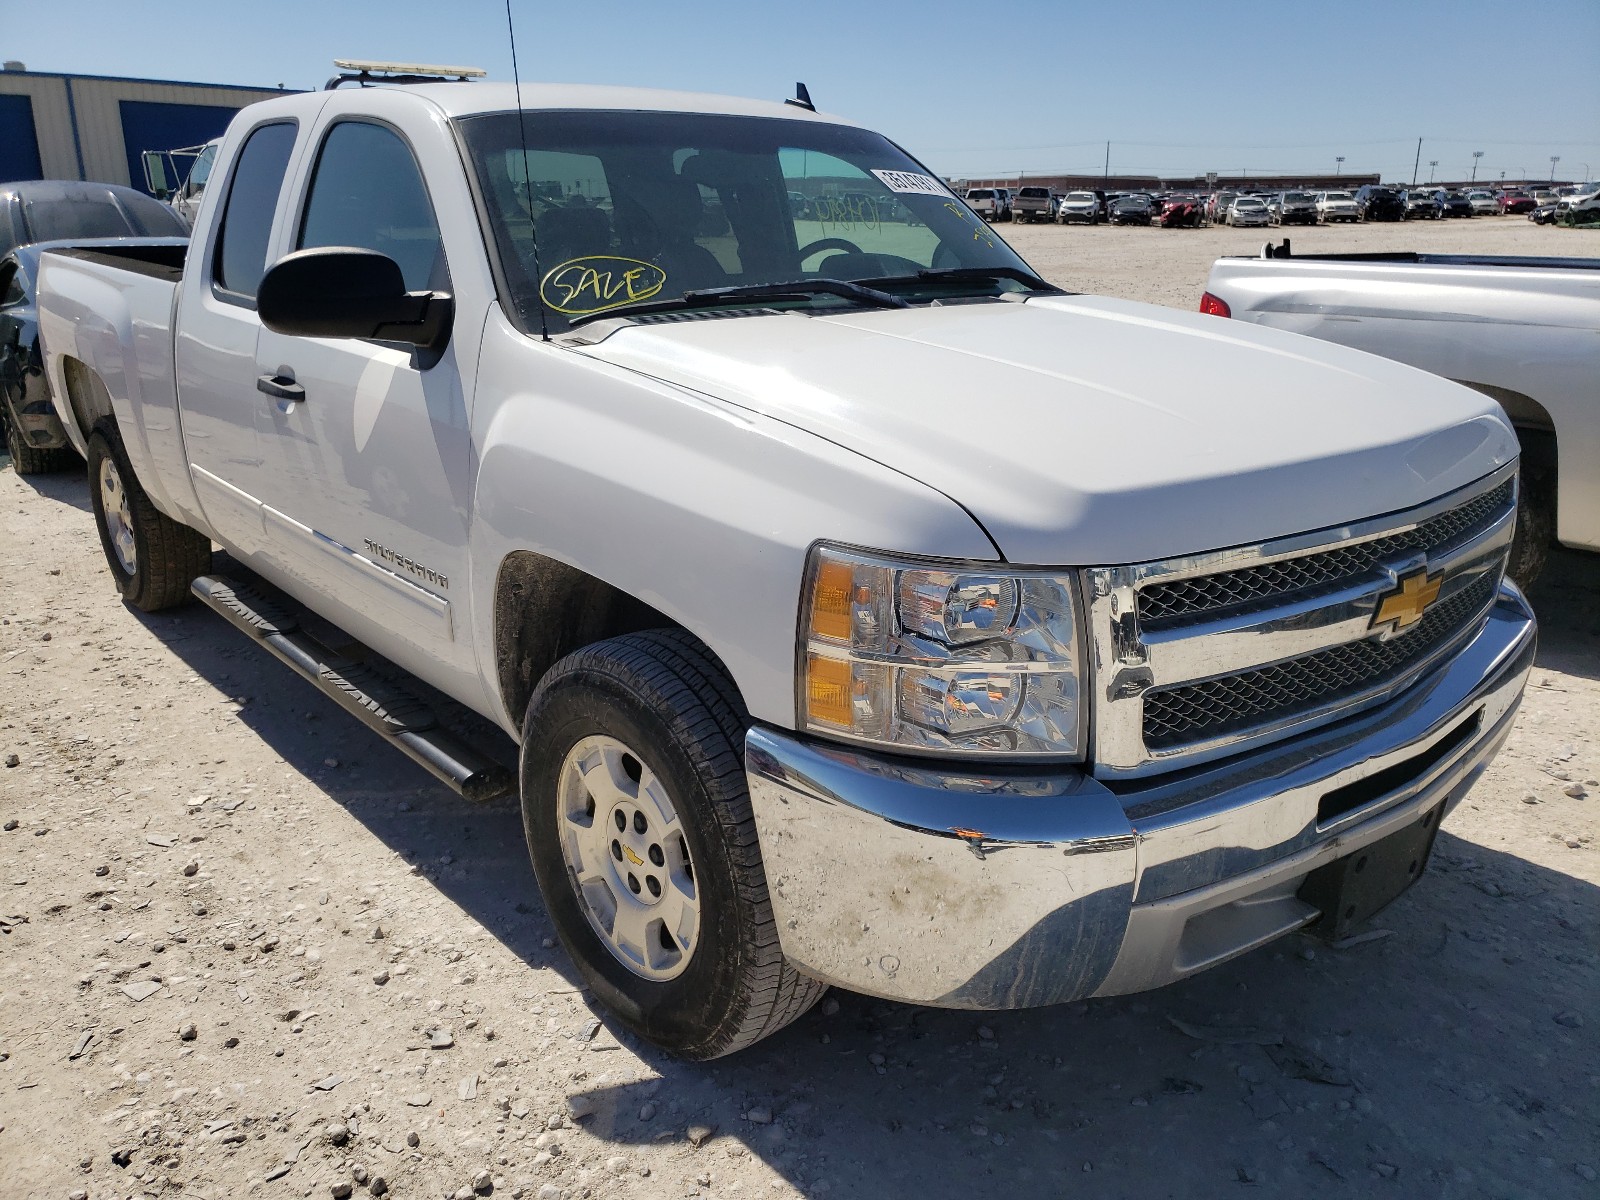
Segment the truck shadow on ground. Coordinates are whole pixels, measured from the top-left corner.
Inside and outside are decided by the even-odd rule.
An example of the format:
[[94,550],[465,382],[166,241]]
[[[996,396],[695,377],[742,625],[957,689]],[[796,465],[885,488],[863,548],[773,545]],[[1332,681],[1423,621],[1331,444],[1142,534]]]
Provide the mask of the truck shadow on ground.
[[[1426,878],[1372,923],[1384,936],[1339,951],[1308,937],[1292,937],[1163,991],[1013,1014],[925,1010],[838,992],[791,1028],[735,1058],[707,1064],[682,1064],[616,1030],[658,1079],[607,1083],[611,1057],[557,1046],[576,1065],[569,1088],[593,1105],[583,1135],[616,1148],[668,1140],[681,1144],[682,1179],[653,1181],[692,1192],[750,1155],[806,1196],[1017,1195],[1205,1195],[1251,1184],[1301,1195],[1335,1194],[1395,1181],[1406,1195],[1582,1195],[1595,1160],[1593,1124],[1600,986],[1591,932],[1600,924],[1600,890],[1573,877],[1451,837],[1447,823]],[[211,614],[199,609],[144,620],[151,633],[221,693],[242,699],[236,717],[523,961],[581,981],[556,947],[532,879],[515,802],[469,805]],[[1543,666],[1593,676],[1597,671],[1591,585],[1561,568],[1543,600]],[[698,1149],[685,1140],[694,1125],[713,1131]]]
[[1546,568],[1529,590],[1528,597],[1540,622],[1540,643],[1536,667],[1546,667],[1591,679],[1600,679],[1600,554],[1566,550],[1555,550]]
[[[882,1196],[1198,1196],[1256,1183],[1279,1195],[1347,1194],[1396,1180],[1406,1195],[1581,1195],[1593,1166],[1594,1073],[1600,1064],[1589,1030],[1600,1015],[1600,982],[1589,934],[1600,915],[1600,888],[1441,833],[1429,875],[1368,926],[1383,935],[1341,950],[1306,936],[1292,937],[1160,992],[1011,1014],[923,1010],[842,993],[793,1028],[726,1063],[695,1067],[656,1060],[665,1082],[592,1088],[591,1133],[625,1145],[698,1124],[717,1131],[689,1163],[689,1177],[746,1154],[758,1156],[807,1195]],[[1510,1040],[1538,1047],[1531,1061],[1506,1051]],[[639,1119],[646,1101],[663,1110],[652,1122]]]
[[[86,465],[80,459],[69,469],[59,472],[22,476],[18,477],[41,496],[84,512],[92,512],[92,504],[87,485]],[[0,449],[0,470],[13,466],[10,456]]]

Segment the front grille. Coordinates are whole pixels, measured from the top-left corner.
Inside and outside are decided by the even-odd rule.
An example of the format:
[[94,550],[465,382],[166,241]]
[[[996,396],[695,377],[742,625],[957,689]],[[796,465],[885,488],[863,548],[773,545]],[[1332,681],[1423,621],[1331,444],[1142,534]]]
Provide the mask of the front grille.
[[[1417,628],[1386,641],[1368,640],[1337,646],[1264,668],[1209,681],[1145,693],[1143,730],[1146,747],[1154,751],[1229,735],[1333,704],[1357,694],[1381,687],[1463,632],[1487,608],[1497,589],[1497,575],[1491,572],[1425,613]],[[1441,522],[1479,503],[1475,501],[1433,520]]]
[[1373,570],[1380,563],[1397,555],[1422,551],[1436,553],[1489,526],[1512,505],[1514,481],[1509,478],[1499,486],[1403,532],[1336,549],[1222,573],[1147,586],[1138,595],[1140,622],[1145,629],[1162,629],[1203,617],[1232,615],[1330,591]]

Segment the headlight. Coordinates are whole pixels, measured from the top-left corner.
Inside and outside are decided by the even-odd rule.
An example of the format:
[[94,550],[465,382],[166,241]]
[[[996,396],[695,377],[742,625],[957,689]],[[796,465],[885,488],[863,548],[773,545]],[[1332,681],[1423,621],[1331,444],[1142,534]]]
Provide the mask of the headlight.
[[814,733],[923,752],[1024,756],[1080,757],[1082,752],[1081,640],[1073,576],[938,563],[902,561],[820,545],[809,558],[801,613],[799,710],[802,727]]

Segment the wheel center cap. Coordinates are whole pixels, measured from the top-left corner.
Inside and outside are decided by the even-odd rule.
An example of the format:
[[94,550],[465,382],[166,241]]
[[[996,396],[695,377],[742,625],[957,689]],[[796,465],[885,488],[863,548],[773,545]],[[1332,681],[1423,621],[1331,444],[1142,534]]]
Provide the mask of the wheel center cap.
[[644,861],[628,844],[623,844],[622,851],[626,859],[632,864],[640,867],[644,866]]

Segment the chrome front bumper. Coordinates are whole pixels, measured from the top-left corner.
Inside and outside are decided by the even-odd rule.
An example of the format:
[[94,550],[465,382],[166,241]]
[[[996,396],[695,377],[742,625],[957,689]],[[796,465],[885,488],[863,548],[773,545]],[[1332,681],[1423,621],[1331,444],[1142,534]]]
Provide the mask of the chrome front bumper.
[[1463,796],[1507,738],[1533,660],[1536,638],[1533,614],[1516,588],[1505,584],[1483,630],[1458,655],[1391,703],[1337,725],[1175,776],[1108,785],[1077,769],[983,775],[812,743],[761,726],[748,733],[746,752],[748,780],[783,950],[800,970],[851,990],[916,1003],[966,1009],[1022,1008],[1143,990],[1175,981],[1318,919],[1319,911],[1296,894],[1309,872],[1395,832],[1438,806],[1441,817]]

